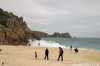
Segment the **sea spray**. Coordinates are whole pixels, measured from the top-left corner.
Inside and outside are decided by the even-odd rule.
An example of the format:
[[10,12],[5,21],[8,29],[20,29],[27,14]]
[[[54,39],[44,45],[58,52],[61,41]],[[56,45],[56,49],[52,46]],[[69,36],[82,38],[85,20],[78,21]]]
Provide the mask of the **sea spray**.
[[43,47],[57,47],[68,48],[68,50],[71,45],[73,46],[73,49],[78,48],[78,49],[87,50],[87,49],[90,50],[95,50],[100,51],[100,38],[55,38],[49,37],[51,38],[42,37],[40,41],[36,40],[32,41],[33,40],[29,40],[28,47],[30,43],[31,46],[38,46],[39,41],[40,42],[40,46]]
[[67,48],[63,45],[60,45],[60,44],[53,41],[49,41],[41,40],[33,40],[29,39],[28,47],[30,43],[30,46],[38,46],[38,43],[40,43],[40,46],[43,47],[58,47]]

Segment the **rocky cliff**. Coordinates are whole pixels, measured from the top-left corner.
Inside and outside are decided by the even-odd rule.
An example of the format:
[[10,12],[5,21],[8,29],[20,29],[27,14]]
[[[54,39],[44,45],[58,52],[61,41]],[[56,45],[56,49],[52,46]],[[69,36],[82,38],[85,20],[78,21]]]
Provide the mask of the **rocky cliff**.
[[27,22],[23,21],[23,17],[19,17],[15,15],[11,12],[10,13],[6,11],[3,11],[0,7],[0,45],[4,45],[2,44],[7,45],[27,45],[28,41],[28,40],[31,36],[32,39],[35,39],[40,40],[40,36],[39,38],[38,35],[37,35],[28,28],[26,23]]

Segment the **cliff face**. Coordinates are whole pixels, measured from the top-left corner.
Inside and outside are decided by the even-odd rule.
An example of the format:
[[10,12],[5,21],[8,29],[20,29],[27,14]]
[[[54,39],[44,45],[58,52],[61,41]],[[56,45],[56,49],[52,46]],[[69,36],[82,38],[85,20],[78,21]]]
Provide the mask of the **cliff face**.
[[20,17],[20,18],[12,13],[11,12],[9,13],[5,11],[3,11],[0,7],[0,44],[11,45],[27,45],[29,37],[33,37],[33,39],[36,39],[40,40],[40,37],[39,37],[27,27],[27,25],[25,21],[23,21],[23,17]]

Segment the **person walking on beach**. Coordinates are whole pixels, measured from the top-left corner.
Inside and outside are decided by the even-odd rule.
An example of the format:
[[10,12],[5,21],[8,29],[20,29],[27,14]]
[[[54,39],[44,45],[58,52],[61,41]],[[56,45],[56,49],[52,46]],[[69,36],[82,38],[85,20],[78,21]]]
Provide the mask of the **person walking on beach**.
[[47,56],[47,60],[49,60],[48,53],[49,55],[49,51],[47,47],[45,51],[45,55],[44,59],[46,59]]
[[70,52],[72,52],[72,44],[70,47]]
[[40,42],[39,41],[38,46],[40,46]]
[[76,48],[74,50],[76,54],[78,51],[78,49]]
[[37,52],[35,52],[35,60],[38,59],[37,56]]
[[63,61],[63,54],[64,52],[62,48],[60,47],[59,46],[59,51],[58,62],[61,56],[61,61]]

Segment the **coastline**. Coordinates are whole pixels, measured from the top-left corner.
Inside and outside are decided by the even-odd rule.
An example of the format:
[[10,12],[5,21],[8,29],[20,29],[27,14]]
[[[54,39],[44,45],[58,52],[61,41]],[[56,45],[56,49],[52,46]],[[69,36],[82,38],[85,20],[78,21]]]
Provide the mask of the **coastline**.
[[[26,46],[18,46],[4,45],[0,45],[0,49],[3,51],[0,51],[0,63],[3,62],[4,62],[4,66],[73,66],[78,65],[80,64],[85,66],[87,64],[91,65],[96,64],[98,65],[96,66],[100,65],[100,51],[98,51],[92,50],[94,51],[88,50],[80,50],[80,48],[78,53],[74,53],[74,51],[72,51],[72,54],[68,48],[63,48],[64,52],[63,56],[64,60],[62,61],[57,61],[58,55],[59,55],[58,51],[59,53],[59,48],[55,47],[43,47],[39,46],[41,47]],[[43,59],[45,55],[44,53],[46,48],[48,48],[49,52],[49,60],[45,60]],[[34,54],[35,50],[37,52],[38,56],[39,59],[36,59],[35,61]]]

